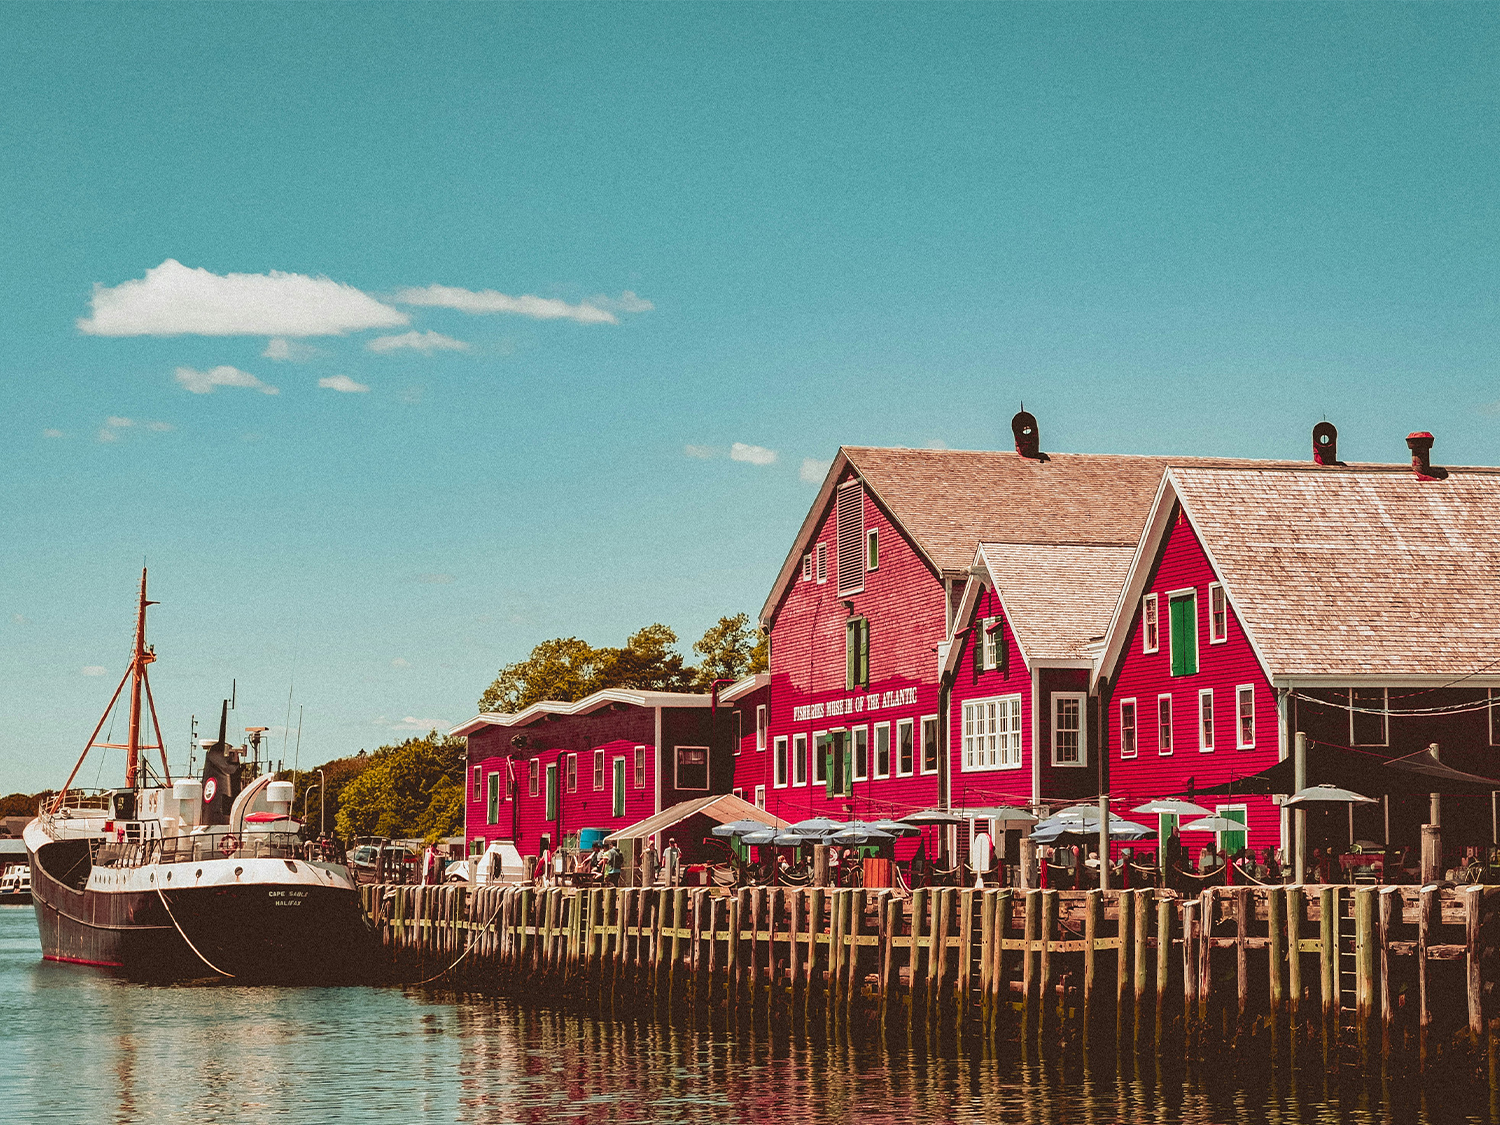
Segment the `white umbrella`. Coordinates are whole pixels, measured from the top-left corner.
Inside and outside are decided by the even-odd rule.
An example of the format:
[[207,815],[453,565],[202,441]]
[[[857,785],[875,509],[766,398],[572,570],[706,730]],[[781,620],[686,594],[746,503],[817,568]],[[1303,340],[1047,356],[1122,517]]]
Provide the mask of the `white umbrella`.
[[1327,784],[1308,786],[1283,802],[1288,805],[1295,805],[1318,802],[1348,804],[1377,804],[1377,800],[1350,790]]
[[1153,800],[1132,809],[1133,813],[1162,815],[1189,816],[1206,816],[1212,814],[1210,810],[1192,802],[1173,798],[1164,798]]
[[1191,822],[1181,826],[1182,831],[1226,832],[1239,831],[1245,831],[1247,826],[1241,822],[1218,816],[1209,816]]
[[963,818],[948,810],[936,809],[927,809],[898,818],[908,824],[923,825],[955,825],[963,822]]

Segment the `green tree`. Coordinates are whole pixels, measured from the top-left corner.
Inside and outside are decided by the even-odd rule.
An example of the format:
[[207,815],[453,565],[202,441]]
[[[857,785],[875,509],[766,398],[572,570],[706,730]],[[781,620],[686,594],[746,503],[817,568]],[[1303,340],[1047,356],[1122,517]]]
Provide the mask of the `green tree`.
[[670,627],[659,623],[644,627],[630,636],[623,648],[594,647],[577,638],[560,638],[539,643],[525,660],[504,666],[479,699],[480,712],[514,713],[544,699],[570,702],[607,688],[666,691],[689,691],[694,683],[695,671],[675,649],[678,638]]
[[701,639],[693,644],[692,650],[702,660],[697,669],[696,686],[706,692],[714,679],[739,679],[749,674],[767,670],[769,638],[751,626],[749,616],[742,612],[731,617],[725,616],[707,630]]
[[657,622],[630,635],[623,649],[610,650],[611,657],[593,690],[605,688],[625,688],[656,691],[692,691],[696,670],[685,664],[683,656],[674,650],[678,640],[674,630]]
[[371,836],[410,838],[419,835],[431,839],[451,834],[463,823],[463,778],[466,750],[465,740],[432,733],[374,751],[370,764],[342,789],[336,823],[340,837]]

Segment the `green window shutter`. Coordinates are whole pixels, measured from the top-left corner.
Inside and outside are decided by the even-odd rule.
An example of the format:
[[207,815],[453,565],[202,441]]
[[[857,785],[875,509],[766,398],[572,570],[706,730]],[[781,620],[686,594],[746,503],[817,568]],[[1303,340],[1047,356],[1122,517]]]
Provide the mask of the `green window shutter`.
[[841,766],[841,785],[840,794],[844,796],[852,796],[853,765],[853,738],[845,738]]
[[857,630],[857,619],[848,619],[846,623],[846,690],[853,690],[857,677],[857,655],[858,651]]
[[969,633],[967,642],[971,647],[972,680],[974,684],[978,683],[983,667],[983,647],[984,649],[982,619],[976,619]]
[[1176,676],[1192,675],[1197,672],[1196,606],[1194,597],[1190,595],[1171,599],[1169,603],[1171,658],[1171,675]]
[[613,775],[613,816],[618,817],[625,815],[625,793],[626,789],[625,762],[622,757],[614,760]]
[[870,678],[869,667],[870,632],[868,619],[861,619],[859,626],[859,686],[868,686]]
[[832,748],[832,740],[827,735],[819,737],[816,741],[816,752],[821,758],[825,780],[825,796],[831,798],[834,794],[834,774]]
[[558,770],[556,765],[548,765],[546,769],[545,808],[545,815],[547,820],[555,820],[557,815],[557,788]]

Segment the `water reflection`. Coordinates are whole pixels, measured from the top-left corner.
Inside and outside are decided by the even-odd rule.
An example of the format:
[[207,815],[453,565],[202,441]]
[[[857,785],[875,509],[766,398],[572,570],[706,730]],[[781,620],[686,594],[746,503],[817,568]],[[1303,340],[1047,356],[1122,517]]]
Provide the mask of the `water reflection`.
[[811,1031],[784,1017],[734,1031],[630,1019],[597,1020],[554,1009],[523,1008],[503,999],[397,989],[248,989],[230,985],[136,986],[86,970],[40,963],[30,912],[6,907],[0,913],[0,1008],[6,1021],[6,1062],[0,1069],[0,1119],[29,1122],[302,1122],[606,1122],[824,1125],[833,1122],[1003,1122],[1024,1125],[1215,1125],[1219,1123],[1402,1125],[1493,1120],[1488,1088],[1455,1082],[1346,1081],[1314,1064],[1186,1066],[1180,1057],[1099,1052],[1022,1050],[1014,1043],[967,1051],[935,1046],[919,1033],[908,1038],[826,1036],[816,1020]]

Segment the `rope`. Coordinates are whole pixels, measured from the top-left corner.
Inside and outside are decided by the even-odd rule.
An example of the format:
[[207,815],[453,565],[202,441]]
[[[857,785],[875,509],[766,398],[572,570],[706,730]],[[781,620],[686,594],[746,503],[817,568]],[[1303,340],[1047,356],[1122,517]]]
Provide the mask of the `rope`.
[[422,981],[416,982],[416,986],[422,986],[445,976],[455,968],[461,961],[465,959],[478,942],[480,937],[489,927],[499,915],[504,906],[504,897],[502,893],[500,903],[494,912],[481,928],[479,932],[474,934],[469,943],[457,959],[446,968],[433,976]]
[[169,918],[175,929],[199,959],[213,971],[227,978],[234,979],[235,975],[224,970],[213,964],[197,947],[187,935],[175,918],[168,902],[160,886],[155,887]]

